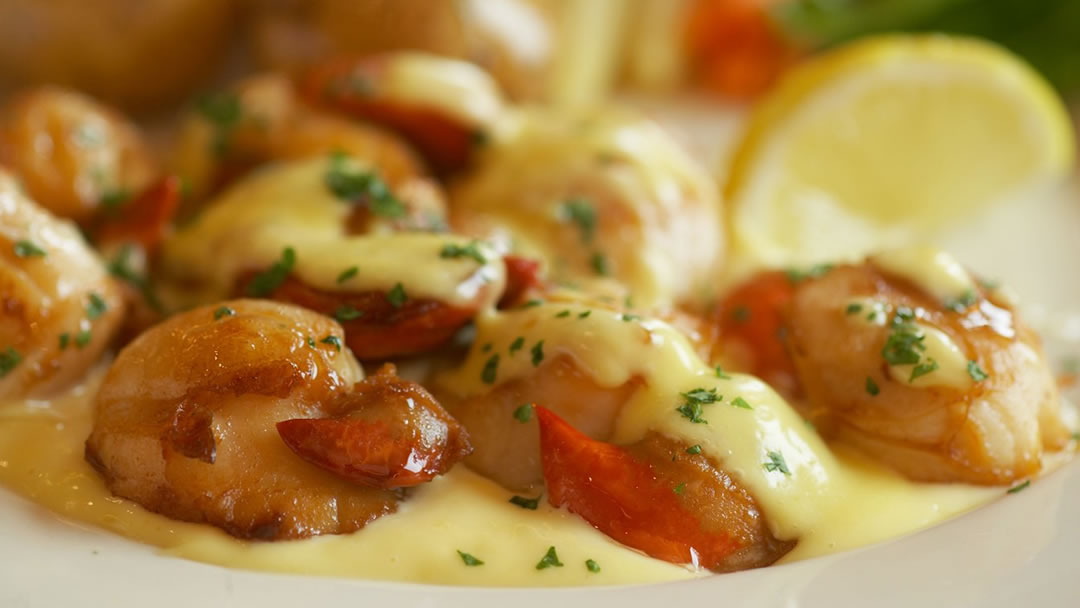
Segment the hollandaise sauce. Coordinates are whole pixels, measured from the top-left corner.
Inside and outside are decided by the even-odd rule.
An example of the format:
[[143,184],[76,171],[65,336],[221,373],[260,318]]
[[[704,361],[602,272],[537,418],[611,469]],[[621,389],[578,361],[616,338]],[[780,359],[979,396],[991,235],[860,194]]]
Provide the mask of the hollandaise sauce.
[[[99,476],[83,459],[84,442],[92,425],[92,402],[101,371],[85,384],[52,402],[13,402],[0,405],[0,483],[64,517],[91,524],[158,547],[166,554],[235,568],[373,579],[487,586],[561,586],[672,581],[709,574],[691,568],[659,561],[616,543],[573,514],[539,500],[535,511],[510,501],[514,494],[461,465],[412,494],[396,513],[382,517],[354,534],[270,543],[237,540],[210,526],[173,521],[109,494]],[[614,440],[629,443],[651,429],[702,446],[703,451],[739,479],[758,500],[778,538],[798,540],[795,549],[783,559],[798,560],[871,543],[923,528],[1003,494],[1002,489],[912,483],[846,449],[829,446],[768,386],[751,376],[718,373],[701,362],[684,336],[666,323],[566,302],[545,304],[508,312],[490,312],[478,318],[476,345],[462,366],[439,380],[461,393],[484,390],[483,369],[487,356],[480,343],[502,349],[520,335],[544,339],[546,353],[569,355],[601,385],[617,386],[633,375],[646,380],[620,413]],[[705,423],[694,423],[678,411],[678,394],[698,388],[716,389],[723,399],[704,408]],[[503,358],[496,383],[526,374],[533,364],[527,352]],[[536,568],[552,546],[562,567]]]

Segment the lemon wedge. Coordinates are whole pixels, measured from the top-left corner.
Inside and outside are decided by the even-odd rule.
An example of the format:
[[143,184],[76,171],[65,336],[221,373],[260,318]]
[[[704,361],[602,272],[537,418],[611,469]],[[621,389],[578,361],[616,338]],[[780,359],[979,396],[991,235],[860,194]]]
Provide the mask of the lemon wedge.
[[1036,185],[1068,175],[1074,163],[1075,143],[1067,112],[1051,87],[1026,64],[998,46],[979,40],[932,35],[928,36],[888,36],[866,39],[815,57],[790,71],[755,110],[732,160],[725,188],[736,256],[751,266],[801,265],[859,257],[872,250],[930,240],[941,230],[959,225],[998,201],[1020,195]]

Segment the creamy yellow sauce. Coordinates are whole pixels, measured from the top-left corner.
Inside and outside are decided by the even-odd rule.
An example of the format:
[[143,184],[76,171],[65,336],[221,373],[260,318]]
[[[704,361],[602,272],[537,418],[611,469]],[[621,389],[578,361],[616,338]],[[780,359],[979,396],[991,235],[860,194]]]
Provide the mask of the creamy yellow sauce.
[[935,297],[943,303],[963,297],[967,293],[973,293],[976,287],[968,271],[951,254],[931,246],[923,245],[891,249],[873,255],[868,258],[871,264],[888,273],[908,281]]
[[[372,579],[487,586],[559,586],[657,582],[688,579],[705,573],[652,559],[614,542],[576,516],[542,502],[536,511],[525,510],[507,502],[512,493],[460,466],[417,492],[397,513],[381,518],[355,534],[275,543],[238,541],[213,527],[176,521],[148,512],[132,502],[110,496],[101,479],[83,460],[83,443],[90,430],[90,403],[100,372],[90,382],[51,402],[16,402],[0,405],[0,483],[68,519],[88,523],[160,548],[164,554],[235,568]],[[808,528],[794,551],[785,560],[801,559],[875,542],[927,526],[1002,494],[1002,490],[952,485],[912,484],[844,449],[834,455],[824,452],[831,497],[816,496],[799,521]],[[555,546],[564,567],[538,570],[534,567],[550,546]],[[466,567],[456,551],[464,551],[486,562],[481,566]],[[593,559],[602,567],[598,574],[587,571],[584,560]],[[809,430],[800,432],[806,442],[821,445]],[[828,512],[817,511],[827,497]],[[735,384],[754,383],[742,377]],[[797,504],[787,510],[800,511]]]
[[486,128],[496,121],[503,109],[503,99],[497,85],[488,73],[468,62],[420,53],[398,52],[387,64],[381,91],[388,97],[408,104],[437,109],[448,115],[477,128]]
[[[468,246],[470,239],[458,235],[418,232],[354,235],[346,234],[346,219],[352,207],[335,196],[324,183],[332,161],[326,157],[266,167],[230,188],[192,223],[164,243],[161,260],[166,273],[174,279],[194,281],[204,287],[204,299],[224,299],[234,287],[237,277],[245,271],[266,269],[280,259],[286,247],[294,248],[296,258],[293,274],[311,286],[325,290],[350,292],[387,291],[400,281],[409,297],[428,297],[452,304],[474,304],[482,289],[488,296],[478,304],[492,304],[501,292],[505,274],[499,255],[482,243],[476,244],[485,260],[483,264],[468,256],[445,258],[440,253],[446,245]],[[361,266],[364,271],[343,282],[337,280],[343,271],[353,266]]]

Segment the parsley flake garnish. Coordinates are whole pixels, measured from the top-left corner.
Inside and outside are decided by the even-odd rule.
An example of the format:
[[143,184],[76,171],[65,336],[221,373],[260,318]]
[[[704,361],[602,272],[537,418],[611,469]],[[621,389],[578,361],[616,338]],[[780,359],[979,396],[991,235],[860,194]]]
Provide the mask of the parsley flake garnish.
[[686,482],[682,482],[673,488],[673,492],[676,494],[682,494],[685,488]]
[[938,369],[939,365],[936,360],[932,358],[928,358],[925,362],[920,363],[913,368],[909,379],[909,383],[922,376],[930,373]]
[[146,303],[155,311],[162,312],[163,307],[147,277],[137,272],[130,264],[130,258],[132,251],[132,246],[126,244],[118,250],[117,254],[109,263],[107,269],[111,275],[126,282],[139,291]]
[[609,276],[609,271],[608,264],[606,256],[600,252],[594,252],[590,258],[590,265],[595,273],[600,276]]
[[849,315],[856,314],[862,311],[863,307],[860,303],[849,303],[845,309],[845,314]]
[[550,546],[545,554],[536,565],[536,570],[542,570],[551,567],[563,567],[563,563],[559,561],[556,551],[554,546]]
[[509,345],[509,354],[512,355],[514,354],[524,346],[525,342],[524,336],[519,336]]
[[691,446],[685,450],[687,454],[697,455],[702,453],[702,448],[699,443]]
[[866,392],[872,396],[877,396],[880,391],[879,387],[872,377],[866,376],[865,387]]
[[481,379],[486,384],[493,384],[496,379],[500,355],[498,354],[493,354],[486,362],[482,370]]
[[211,147],[212,151],[219,156],[224,155],[228,148],[228,139],[232,130],[239,122],[242,116],[243,108],[238,96],[230,92],[218,92],[205,95],[196,101],[195,108],[198,113],[215,127]]
[[329,335],[319,341],[322,343],[334,346],[337,351],[340,352],[342,347],[342,343],[341,339],[337,336],[333,335]]
[[219,307],[214,311],[213,316],[214,320],[219,320],[224,317],[229,316],[235,315],[235,310],[225,305]]
[[989,376],[979,365],[977,361],[969,360],[967,364],[967,370],[970,377],[976,382],[980,382],[987,379]]
[[686,401],[675,410],[694,423],[708,424],[702,417],[703,411],[703,405],[712,404],[722,399],[722,395],[718,395],[715,388],[707,390],[703,388],[697,388],[690,391],[680,394]]
[[0,353],[0,377],[4,377],[16,367],[22,360],[20,353],[10,346],[5,350]]
[[361,311],[352,306],[345,304],[343,304],[334,311],[333,316],[336,320],[343,322],[358,319],[364,315],[363,311]]
[[1015,494],[1025,489],[1030,486],[1031,482],[1030,480],[1025,480],[1025,481],[1007,490],[1007,494]]
[[521,308],[529,308],[539,306],[543,304],[543,301],[539,299],[531,299],[522,304]]
[[570,221],[576,224],[581,232],[582,240],[586,243],[591,243],[594,235],[596,223],[596,215],[595,210],[590,202],[583,198],[573,198],[564,202],[560,208],[560,216],[565,221]]
[[92,340],[92,334],[91,330],[87,329],[85,330],[81,330],[75,334],[75,343],[78,348],[81,349],[88,345]]
[[625,322],[629,322],[642,319],[642,317],[632,314],[624,313],[620,313],[620,319]]
[[512,416],[521,423],[526,423],[531,420],[533,408],[531,404],[523,404],[515,409]]
[[568,310],[563,310],[561,311],[554,316],[557,318],[563,318],[567,317],[572,313]]
[[341,284],[356,276],[358,273],[358,266],[351,266],[345,270],[340,273],[336,279],[336,283]]
[[125,189],[110,189],[103,193],[100,200],[100,204],[104,207],[106,211],[114,214],[119,211],[119,208],[128,202],[132,197],[131,192]]
[[722,379],[731,379],[730,375],[726,374],[721,366],[715,366],[715,377]]
[[969,307],[973,305],[977,302],[977,296],[973,289],[966,289],[962,295],[956,298],[948,300],[944,304],[946,309],[956,312],[962,313]]
[[379,217],[398,218],[405,216],[407,212],[405,205],[394,196],[386,182],[374,172],[362,170],[348,165],[342,155],[333,155],[329,168],[324,177],[324,182],[333,194],[339,198],[352,203],[366,204],[372,213]]
[[457,550],[457,552],[463,562],[467,566],[479,566],[484,564],[485,562],[468,553],[462,552],[461,550]]
[[742,409],[753,410],[752,406],[743,398],[741,396],[737,396],[732,401],[731,405]]
[[448,243],[443,246],[440,252],[440,258],[452,258],[467,257],[472,259],[481,264],[485,264],[487,260],[479,248],[479,242],[474,240],[463,246],[452,243]]
[[539,366],[544,359],[544,355],[543,348],[544,341],[540,340],[531,348],[532,362],[533,366],[535,367]]
[[809,279],[818,278],[828,273],[833,268],[833,264],[816,264],[805,270],[795,269],[787,269],[785,273],[790,283],[797,283]]
[[532,510],[537,510],[541,496],[539,496],[534,499],[527,498],[516,495],[509,499],[510,503],[525,509]]
[[314,339],[310,336],[306,337],[306,341],[309,347],[314,348],[316,347],[316,343]]
[[584,319],[590,316],[591,314],[591,310],[587,310],[578,314],[577,317],[579,319]]
[[14,243],[13,250],[16,256],[21,258],[34,257],[43,257],[47,255],[46,251],[42,249],[32,242],[28,240],[19,240]]
[[395,309],[400,309],[408,299],[408,297],[401,282],[397,282],[387,294],[387,299]]
[[902,307],[897,310],[892,322],[892,330],[882,350],[882,357],[891,365],[918,364],[922,357],[919,351],[924,351],[926,347],[923,343],[925,337],[916,325],[911,322],[914,317],[913,312]]
[[64,350],[68,347],[70,340],[70,335],[68,332],[60,333],[59,340],[59,349]]
[[88,297],[88,303],[86,309],[86,315],[89,320],[95,320],[105,313],[107,309],[107,304],[101,296],[95,293],[90,293]]
[[588,571],[592,573],[598,573],[602,570],[599,565],[594,559],[588,559],[585,561],[585,565]]
[[264,271],[258,274],[252,279],[247,288],[248,295],[255,297],[264,297],[270,294],[284,282],[295,265],[296,259],[295,250],[291,247],[285,247],[282,252],[281,258]]
[[777,451],[769,451],[767,454],[769,461],[762,464],[767,472],[773,472],[778,471],[786,475],[790,475],[790,471],[781,452]]

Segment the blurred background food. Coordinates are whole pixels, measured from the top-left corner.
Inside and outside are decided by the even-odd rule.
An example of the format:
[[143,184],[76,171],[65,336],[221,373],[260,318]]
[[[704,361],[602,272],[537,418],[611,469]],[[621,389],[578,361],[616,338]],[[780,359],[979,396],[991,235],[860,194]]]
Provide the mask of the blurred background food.
[[690,89],[728,100],[751,101],[770,87],[782,72],[814,53],[863,36],[887,32],[946,32],[982,37],[999,43],[1033,64],[1066,98],[1080,95],[1080,3],[1075,0],[96,0],[0,0],[0,92],[47,82],[76,88],[122,109],[143,113],[170,109],[240,74],[264,68],[293,70],[330,57],[409,49],[466,59],[491,72],[512,100],[540,100],[565,105],[590,105],[618,90],[661,92]]

